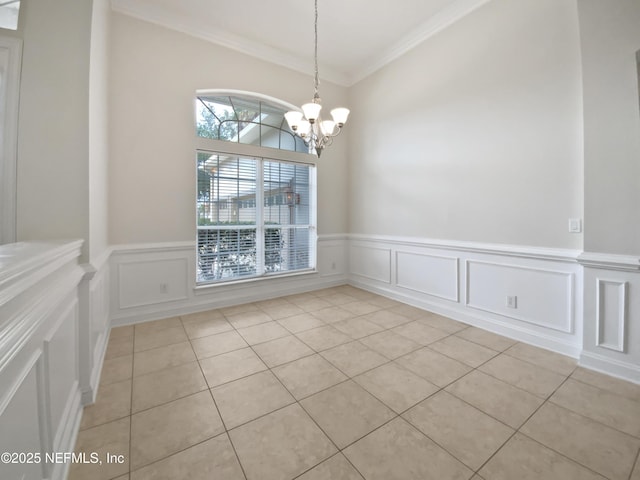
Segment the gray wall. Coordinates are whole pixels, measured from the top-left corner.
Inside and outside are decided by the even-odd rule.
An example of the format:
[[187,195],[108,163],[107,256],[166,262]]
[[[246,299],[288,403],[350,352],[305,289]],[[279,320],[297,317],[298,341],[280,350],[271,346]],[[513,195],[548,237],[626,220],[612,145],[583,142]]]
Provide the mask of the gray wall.
[[579,249],[582,245],[582,234],[568,234],[568,218],[583,215],[582,106],[578,21],[575,1],[562,0],[493,0],[351,88],[352,120],[349,126],[350,182],[349,186],[350,232]]
[[621,0],[613,2],[604,2],[597,0],[579,0],[579,11],[584,90],[585,148],[585,251],[640,255],[640,102],[638,70],[636,52],[640,50],[640,3],[636,0]]

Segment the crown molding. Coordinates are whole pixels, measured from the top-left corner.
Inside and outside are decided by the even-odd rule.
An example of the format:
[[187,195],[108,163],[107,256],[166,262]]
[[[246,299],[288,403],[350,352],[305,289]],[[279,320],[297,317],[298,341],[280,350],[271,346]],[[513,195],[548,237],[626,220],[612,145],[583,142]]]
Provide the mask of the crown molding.
[[[303,59],[297,56],[263,44],[249,40],[218,28],[214,30],[207,30],[191,25],[185,25],[178,20],[155,11],[142,8],[134,8],[118,0],[111,0],[111,6],[113,11],[150,23],[183,33],[259,59],[269,63],[276,64],[307,75],[314,71],[314,65],[312,61]],[[341,86],[350,86],[350,77],[344,73],[325,65],[321,65],[322,79]]]
[[[113,11],[186,34],[262,60],[271,63],[276,64],[307,75],[314,71],[313,62],[275,48],[242,37],[219,28],[209,30],[198,26],[185,24],[176,18],[158,11],[138,6],[132,6],[124,0],[111,0],[111,7]],[[386,49],[376,55],[374,59],[361,68],[352,73],[344,72],[321,63],[322,79],[346,87],[352,86],[406,53],[428,39],[491,0],[459,0],[449,7],[444,9],[416,28]]]
[[369,63],[363,68],[357,71],[350,79],[349,86],[350,86],[362,80],[406,53],[425,41],[485,4],[492,0],[460,0],[450,6],[444,9],[435,15],[418,27],[414,29],[397,42],[377,55],[374,60]]

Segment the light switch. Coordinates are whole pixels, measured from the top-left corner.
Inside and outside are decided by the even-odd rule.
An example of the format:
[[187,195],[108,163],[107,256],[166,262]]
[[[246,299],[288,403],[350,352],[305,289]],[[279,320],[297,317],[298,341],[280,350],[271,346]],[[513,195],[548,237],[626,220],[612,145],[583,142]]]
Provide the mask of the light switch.
[[582,224],[581,219],[577,218],[570,218],[568,222],[568,229],[570,233],[581,233],[582,231]]

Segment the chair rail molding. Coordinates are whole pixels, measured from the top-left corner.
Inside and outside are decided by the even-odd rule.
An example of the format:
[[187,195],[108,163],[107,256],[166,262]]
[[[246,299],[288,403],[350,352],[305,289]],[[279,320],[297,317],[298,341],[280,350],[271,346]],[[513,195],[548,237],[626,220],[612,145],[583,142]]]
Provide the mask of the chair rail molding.
[[586,267],[597,268],[608,270],[615,270],[635,272],[634,271],[640,272],[640,257],[634,256],[602,253],[590,252],[582,252],[577,259],[580,264]]

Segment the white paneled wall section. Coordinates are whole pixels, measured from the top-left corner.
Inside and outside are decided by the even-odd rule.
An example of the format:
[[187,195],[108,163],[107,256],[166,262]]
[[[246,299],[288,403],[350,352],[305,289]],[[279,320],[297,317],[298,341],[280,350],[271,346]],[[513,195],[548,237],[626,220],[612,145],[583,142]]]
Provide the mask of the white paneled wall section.
[[345,235],[322,235],[318,237],[316,272],[276,276],[262,279],[244,280],[210,286],[197,287],[195,282],[196,248],[194,242],[176,242],[144,245],[120,246],[114,248],[111,258],[111,312],[114,325],[121,325],[221,307],[276,297],[346,283],[348,279],[347,242]]
[[640,258],[630,256],[584,253],[578,258],[584,266],[584,332],[583,347],[579,362],[585,366],[640,383]]
[[197,288],[195,284],[195,248],[193,242],[181,242],[114,247],[110,261],[111,318],[114,325],[122,325],[254,301],[347,283],[525,342],[578,358],[583,365],[640,383],[640,270],[637,258],[593,255],[574,250],[352,234],[319,236],[317,272]]
[[65,479],[68,464],[49,457],[55,452],[72,452],[84,404],[94,401],[104,350],[109,331],[108,290],[106,263],[102,269],[78,264],[82,241],[54,243],[19,243],[0,246],[0,387],[0,451],[32,456],[0,463],[0,479]]
[[444,315],[521,340],[577,357],[581,351],[582,335],[582,269],[576,260],[579,252],[570,250],[517,247],[460,242],[452,242],[363,235],[351,235],[350,240],[350,280],[353,284]]

